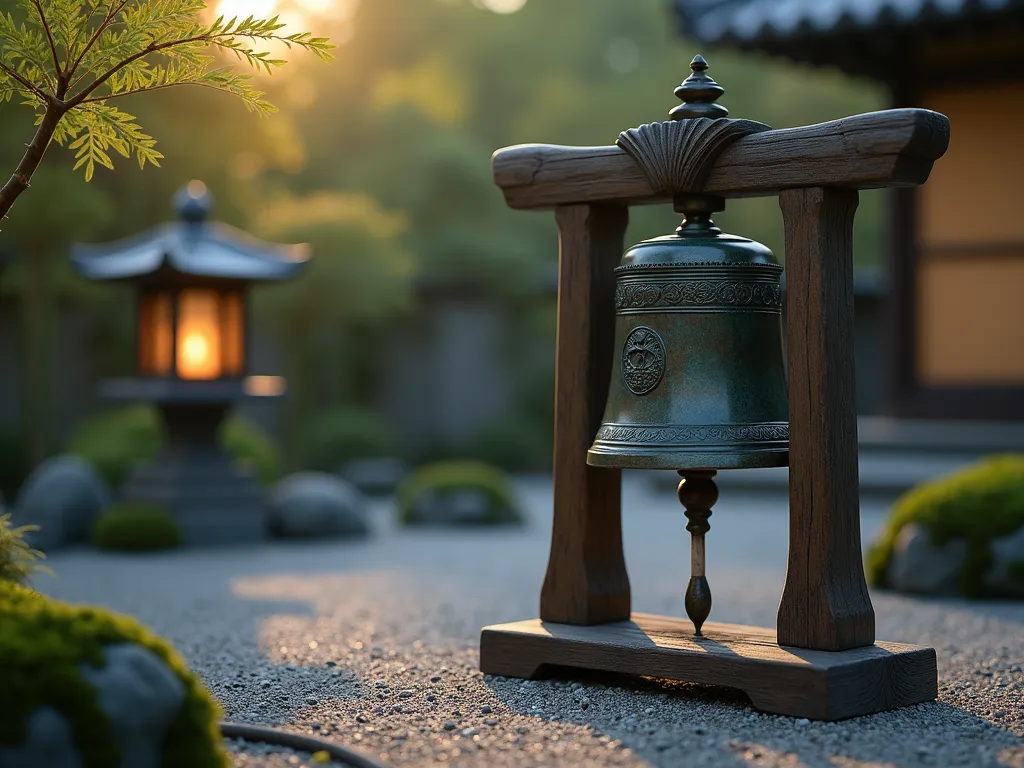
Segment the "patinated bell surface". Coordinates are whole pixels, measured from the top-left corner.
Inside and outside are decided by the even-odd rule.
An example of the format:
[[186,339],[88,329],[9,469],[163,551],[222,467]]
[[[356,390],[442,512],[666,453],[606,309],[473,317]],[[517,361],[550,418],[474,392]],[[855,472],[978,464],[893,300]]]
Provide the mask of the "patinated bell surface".
[[788,463],[787,381],[782,345],[780,266],[768,247],[751,240],[722,233],[710,220],[710,212],[721,209],[721,201],[711,198],[677,199],[677,210],[686,211],[686,218],[675,234],[642,242],[627,251],[616,271],[616,327],[612,375],[604,419],[587,459],[594,466],[646,469],[721,469],[784,466]]

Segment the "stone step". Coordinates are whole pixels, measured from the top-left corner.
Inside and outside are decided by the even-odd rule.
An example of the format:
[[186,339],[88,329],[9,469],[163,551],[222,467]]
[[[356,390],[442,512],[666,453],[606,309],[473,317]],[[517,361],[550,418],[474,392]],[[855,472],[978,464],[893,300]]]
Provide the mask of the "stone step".
[[978,457],[999,453],[1024,453],[1024,421],[962,421],[908,420],[874,416],[863,416],[858,418],[858,441],[862,451],[905,452],[931,454],[950,454],[969,455]]
[[[909,421],[879,417],[858,417],[860,496],[891,501],[917,485],[965,467],[986,456],[1004,453],[1024,453],[1024,422]],[[788,492],[789,468],[768,468],[720,472],[716,479],[723,492],[731,489],[784,494]],[[660,488],[676,487],[679,479],[675,472],[644,472]]]
[[[861,451],[859,464],[860,492],[863,497],[878,497],[893,500],[917,485],[965,467],[975,462],[978,457],[970,455],[940,454],[896,454],[889,452]],[[723,492],[731,489],[784,494],[788,493],[789,469],[784,467],[720,472],[716,480]],[[659,487],[675,487],[680,480],[675,472],[658,471],[647,473]]]

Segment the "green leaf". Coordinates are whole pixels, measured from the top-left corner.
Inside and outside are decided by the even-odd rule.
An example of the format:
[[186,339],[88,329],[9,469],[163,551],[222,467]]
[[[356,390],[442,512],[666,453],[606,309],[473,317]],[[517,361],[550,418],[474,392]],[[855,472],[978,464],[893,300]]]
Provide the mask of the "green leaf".
[[[213,51],[229,51],[249,68],[268,73],[288,63],[254,47],[257,42],[276,41],[311,52],[320,60],[330,60],[333,47],[327,39],[302,32],[285,34],[279,18],[259,19],[253,16],[226,21],[222,15],[208,26],[199,21],[207,6],[205,0],[43,0],[38,8],[33,0],[16,0],[17,13],[0,12],[0,103],[12,100],[15,95],[37,112],[37,126],[42,118],[42,106],[61,92],[69,108],[58,124],[52,140],[75,152],[75,169],[83,168],[87,181],[92,179],[97,165],[112,169],[111,151],[123,157],[135,156],[141,167],[158,164],[162,156],[155,148],[156,141],[135,122],[135,118],[106,103],[112,99],[179,86],[209,87],[240,99],[251,112],[265,117],[276,110],[252,84],[251,76],[216,64]],[[68,83],[68,90],[57,92],[60,81]]]

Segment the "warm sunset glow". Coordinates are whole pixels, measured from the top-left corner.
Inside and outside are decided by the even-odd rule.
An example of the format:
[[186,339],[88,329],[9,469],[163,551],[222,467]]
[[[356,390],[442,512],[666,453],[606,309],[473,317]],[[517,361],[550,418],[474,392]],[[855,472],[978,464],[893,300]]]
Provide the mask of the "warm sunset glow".
[[[241,20],[251,15],[256,18],[269,18],[280,15],[280,21],[286,24],[286,31],[296,31],[311,26],[312,19],[327,17],[343,17],[351,14],[355,5],[354,0],[221,0],[214,5],[215,13],[229,19],[236,17]],[[523,4],[526,0],[487,0],[499,4]]]
[[479,4],[488,10],[496,13],[507,14],[514,13],[522,9],[528,0],[478,0]]
[[268,18],[274,16],[279,4],[278,0],[221,0],[216,5],[216,12],[218,16],[223,16],[229,20],[236,17],[240,20],[244,19],[251,15],[256,18]]
[[[276,34],[284,35],[304,31],[311,32],[316,35],[326,35],[334,38],[333,43],[338,44],[339,29],[328,30],[324,28],[324,20],[345,20],[351,16],[357,5],[357,0],[220,0],[207,3],[212,16],[222,16],[227,20],[234,18],[241,21],[250,16],[259,19],[270,19],[276,17],[283,26]],[[274,59],[292,60],[295,51],[280,41],[257,41],[254,47],[270,54]]]
[[323,14],[329,12],[340,5],[346,5],[348,1],[339,3],[338,0],[297,0],[297,5],[302,9],[315,13]]

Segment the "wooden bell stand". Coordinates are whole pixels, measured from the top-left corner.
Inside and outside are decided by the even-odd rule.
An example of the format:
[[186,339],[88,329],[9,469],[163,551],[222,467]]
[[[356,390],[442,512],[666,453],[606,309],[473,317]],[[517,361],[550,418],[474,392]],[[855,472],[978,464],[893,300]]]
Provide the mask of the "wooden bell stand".
[[948,144],[949,122],[943,115],[923,109],[897,109],[855,116],[819,125],[750,134],[727,146],[711,166],[701,193],[728,198],[778,194],[785,224],[790,443],[790,525],[788,570],[775,630],[709,622],[698,641],[687,619],[631,613],[630,588],[622,550],[620,471],[587,466],[586,455],[601,421],[613,362],[614,274],[623,250],[629,206],[670,201],[671,195],[656,192],[637,162],[618,146],[588,147],[525,145],[498,150],[493,159],[494,177],[510,208],[554,209],[560,237],[556,372],[553,536],[538,618],[482,629],[481,670],[488,674],[532,679],[555,667],[597,670],[732,687],[745,691],[756,707],[767,712],[833,721],[931,700],[937,696],[936,654],[932,648],[875,641],[874,614],[864,576],[860,539],[857,430],[854,391],[853,334],[853,222],[860,189],[922,185]]

